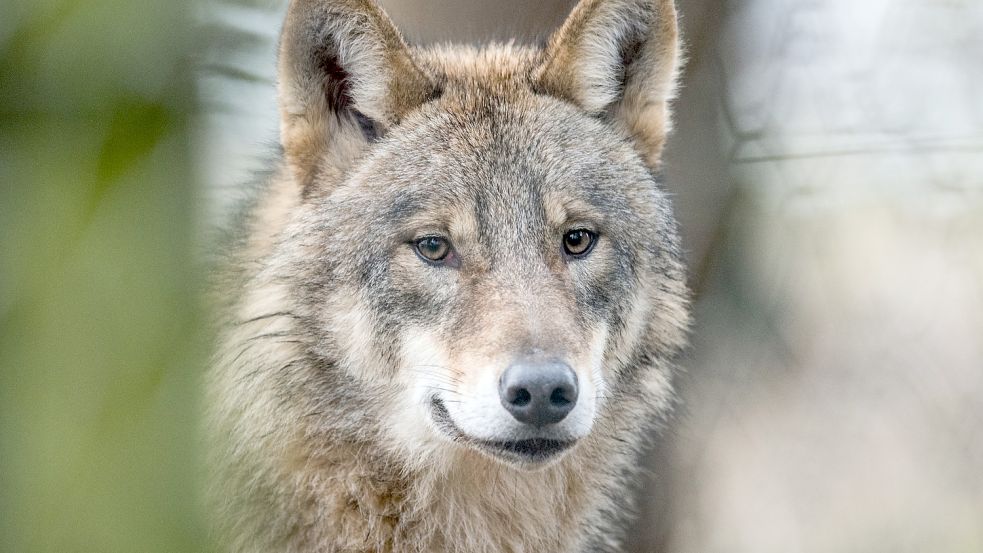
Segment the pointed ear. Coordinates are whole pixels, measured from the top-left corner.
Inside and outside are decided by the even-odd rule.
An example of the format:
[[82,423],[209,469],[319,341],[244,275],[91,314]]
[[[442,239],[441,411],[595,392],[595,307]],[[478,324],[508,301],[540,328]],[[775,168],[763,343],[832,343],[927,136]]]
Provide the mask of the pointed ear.
[[569,100],[591,114],[603,116],[622,126],[633,137],[638,151],[651,167],[657,167],[670,126],[669,103],[674,93],[676,75],[681,61],[674,0],[581,0],[563,25],[550,40],[544,54],[544,60],[533,74],[534,82],[542,92]]
[[371,0],[291,0],[279,47],[278,88],[282,144],[287,162],[299,184],[306,190],[320,170],[342,174],[369,143],[411,110],[425,102],[435,94],[436,86],[415,64],[403,39],[384,12]]

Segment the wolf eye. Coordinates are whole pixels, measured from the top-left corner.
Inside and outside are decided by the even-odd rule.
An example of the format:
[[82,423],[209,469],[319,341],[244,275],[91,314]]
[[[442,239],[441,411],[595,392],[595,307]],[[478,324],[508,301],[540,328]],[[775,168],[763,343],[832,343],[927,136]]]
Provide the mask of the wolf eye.
[[574,229],[563,235],[563,247],[566,254],[573,257],[581,257],[586,255],[592,249],[597,237],[596,233],[585,229]]
[[418,255],[428,262],[438,263],[445,260],[451,252],[451,246],[448,240],[440,237],[432,236],[419,239],[414,243],[414,247]]

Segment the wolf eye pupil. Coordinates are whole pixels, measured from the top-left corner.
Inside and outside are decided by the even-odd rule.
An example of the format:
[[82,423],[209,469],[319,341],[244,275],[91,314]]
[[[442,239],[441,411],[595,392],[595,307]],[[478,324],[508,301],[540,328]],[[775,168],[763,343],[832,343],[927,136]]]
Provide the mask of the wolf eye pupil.
[[588,252],[593,245],[596,235],[590,231],[583,229],[577,229],[568,232],[564,235],[563,244],[565,252],[569,255],[574,256],[582,255]]
[[440,261],[446,257],[450,250],[449,243],[445,239],[437,237],[427,237],[417,241],[416,248],[419,254],[426,259],[435,262]]

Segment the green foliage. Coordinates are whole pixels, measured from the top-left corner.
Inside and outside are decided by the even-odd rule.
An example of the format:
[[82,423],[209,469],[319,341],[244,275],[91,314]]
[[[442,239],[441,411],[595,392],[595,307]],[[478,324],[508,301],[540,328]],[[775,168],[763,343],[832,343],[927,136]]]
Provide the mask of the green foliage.
[[198,263],[193,253],[196,191],[189,146],[189,120],[194,108],[189,58],[193,45],[189,6],[182,1],[119,0],[5,0],[0,13],[0,552],[177,552],[207,550],[200,516],[197,430],[202,340]]

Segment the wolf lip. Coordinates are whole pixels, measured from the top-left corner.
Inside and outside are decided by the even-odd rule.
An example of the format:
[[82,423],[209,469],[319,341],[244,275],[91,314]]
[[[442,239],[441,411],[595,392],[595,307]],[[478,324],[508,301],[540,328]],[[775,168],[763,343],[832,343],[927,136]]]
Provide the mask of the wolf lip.
[[575,441],[538,438],[510,441],[480,441],[484,447],[497,450],[515,457],[534,462],[544,461],[572,447]]
[[546,461],[570,448],[575,444],[577,440],[545,438],[535,438],[515,440],[482,440],[471,437],[462,431],[453,421],[445,405],[440,399],[435,397],[431,402],[433,418],[439,429],[457,441],[467,444],[497,456],[528,463],[537,463]]

